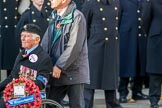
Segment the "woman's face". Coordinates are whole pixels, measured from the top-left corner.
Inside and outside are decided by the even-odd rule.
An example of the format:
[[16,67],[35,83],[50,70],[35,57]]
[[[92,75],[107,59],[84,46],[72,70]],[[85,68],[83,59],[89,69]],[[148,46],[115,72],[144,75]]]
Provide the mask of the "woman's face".
[[33,4],[37,5],[38,6],[42,6],[44,2],[44,0],[32,0]]
[[62,1],[64,0],[50,0],[51,4],[51,8],[53,9],[57,9],[62,5]]

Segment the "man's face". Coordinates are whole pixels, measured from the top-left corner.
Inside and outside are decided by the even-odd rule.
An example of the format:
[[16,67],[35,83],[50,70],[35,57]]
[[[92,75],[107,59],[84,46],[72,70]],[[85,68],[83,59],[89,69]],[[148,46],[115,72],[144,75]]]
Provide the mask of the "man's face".
[[37,44],[36,38],[33,36],[34,34],[27,32],[22,32],[21,35],[22,48],[27,49],[29,49],[33,47]]
[[50,0],[51,4],[51,8],[53,9],[57,9],[62,5],[62,1],[64,0]]
[[42,6],[44,2],[44,0],[32,0],[33,4],[37,5],[38,6]]

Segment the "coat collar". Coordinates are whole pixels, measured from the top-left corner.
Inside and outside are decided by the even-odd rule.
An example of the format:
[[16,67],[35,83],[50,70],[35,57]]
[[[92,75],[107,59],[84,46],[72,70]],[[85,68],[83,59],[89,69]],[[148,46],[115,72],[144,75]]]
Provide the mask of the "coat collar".
[[46,12],[44,11],[48,10],[44,7],[43,6],[40,12],[34,5],[31,5],[30,7],[32,11],[33,9],[34,13],[35,14],[39,17],[44,16],[45,17],[46,16]]
[[23,59],[27,58],[32,54],[36,54],[37,55],[43,50],[41,46],[39,44],[38,47],[28,54],[29,55],[23,56],[25,52],[25,50],[24,48],[20,54],[22,59],[25,58]]

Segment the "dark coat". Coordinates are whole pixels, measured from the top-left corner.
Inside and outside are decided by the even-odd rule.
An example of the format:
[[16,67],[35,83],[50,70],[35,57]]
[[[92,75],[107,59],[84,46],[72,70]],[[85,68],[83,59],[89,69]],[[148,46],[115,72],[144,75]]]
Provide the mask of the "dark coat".
[[23,13],[17,25],[16,30],[16,36],[17,44],[19,48],[21,47],[20,42],[21,44],[20,39],[20,32],[21,32],[20,30],[24,25],[33,23],[39,26],[40,27],[42,32],[41,33],[41,40],[42,38],[42,37],[44,34],[48,26],[50,13],[51,13],[51,10],[47,10],[49,9],[45,7],[46,6],[42,7],[42,10],[40,11],[33,5],[31,4],[27,10]]
[[121,0],[120,2],[121,8],[119,26],[120,44],[120,77],[128,77],[141,76],[145,75],[146,69],[146,43],[147,39],[145,34],[141,25],[141,21],[142,1],[134,0]]
[[[61,72],[61,76],[59,79],[55,78],[53,78],[51,84],[57,86],[68,85],[85,83],[89,83],[89,69],[88,58],[87,41],[86,26],[86,22],[84,16],[80,11],[76,9],[76,4],[72,1],[69,5],[67,9],[61,19],[59,23],[61,24],[60,28],[56,28],[56,10],[53,11],[52,14],[53,17],[51,17],[49,26],[43,38],[42,43],[41,43],[43,48],[48,52],[51,57],[53,62],[53,66],[55,66],[55,65],[61,69],[62,73]],[[52,25],[52,30],[51,28]]]
[[19,1],[21,0],[0,0],[0,12],[1,10],[0,19],[0,69],[12,69],[12,68],[14,64],[15,58],[16,60],[16,55],[18,54],[18,50],[16,50],[15,43],[14,35],[15,31],[15,28],[19,17],[17,9],[19,4]]
[[118,29],[118,18],[119,2],[118,0],[112,1],[114,0],[89,0],[91,1],[87,2],[83,5],[82,12],[83,12],[85,16],[87,21],[88,41],[88,51],[90,70],[90,85],[85,86],[92,89],[104,89],[113,90],[117,88],[118,84],[119,63],[119,48]]
[[[0,84],[0,93],[3,89],[4,91],[5,86],[10,82],[14,79],[12,78],[17,78],[19,77],[20,67],[22,65],[29,68],[33,69],[37,71],[37,76],[41,75],[45,77],[45,78],[49,78],[49,75],[52,69],[52,63],[50,58],[46,52],[44,52],[42,48],[40,47],[42,46],[38,46],[37,48],[30,53],[27,57],[23,57],[22,55],[23,55],[25,50],[23,50],[23,51],[19,53],[17,57],[13,68],[9,77],[2,82]],[[36,54],[38,56],[38,60],[35,62],[34,63],[30,62],[29,57],[32,54]],[[44,84],[39,80],[35,80],[34,82],[38,85],[40,89],[43,89],[44,88]]]
[[162,5],[162,1],[160,0],[147,0],[143,6],[144,6],[143,13],[143,23],[145,30],[148,35],[147,53],[147,72],[157,74],[162,74],[162,13],[161,9]]
[[44,0],[44,4],[45,8],[49,10],[50,11],[52,11],[50,1],[48,0]]
[[87,0],[72,0],[76,3],[77,9],[81,10],[83,3]]

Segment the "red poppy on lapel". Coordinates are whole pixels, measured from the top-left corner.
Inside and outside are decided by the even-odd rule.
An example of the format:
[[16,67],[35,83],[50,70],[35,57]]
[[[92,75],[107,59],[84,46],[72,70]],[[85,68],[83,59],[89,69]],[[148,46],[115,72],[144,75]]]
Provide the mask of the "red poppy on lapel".
[[61,25],[59,22],[56,26],[57,30],[58,29],[62,26]]

